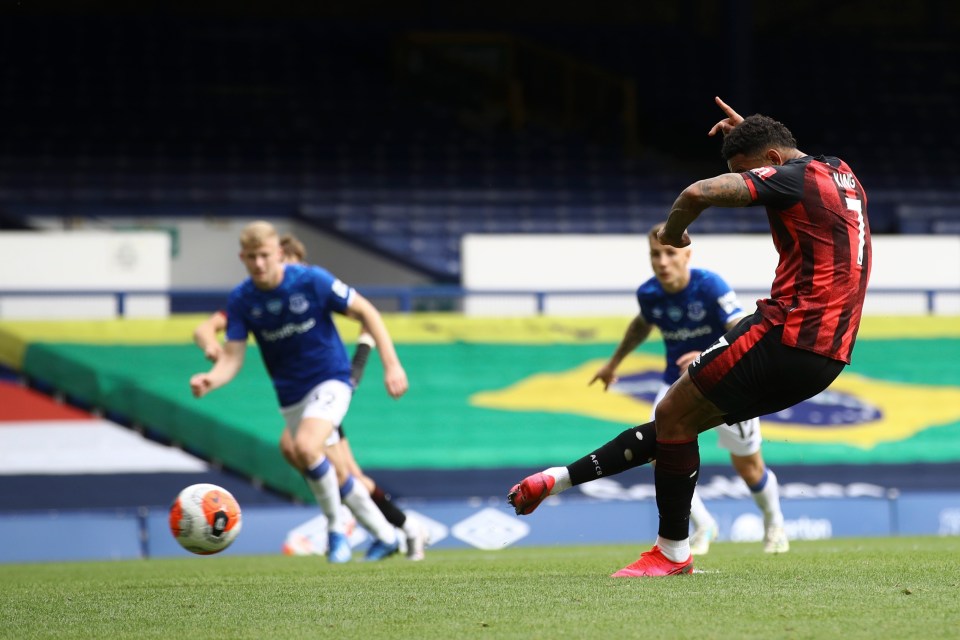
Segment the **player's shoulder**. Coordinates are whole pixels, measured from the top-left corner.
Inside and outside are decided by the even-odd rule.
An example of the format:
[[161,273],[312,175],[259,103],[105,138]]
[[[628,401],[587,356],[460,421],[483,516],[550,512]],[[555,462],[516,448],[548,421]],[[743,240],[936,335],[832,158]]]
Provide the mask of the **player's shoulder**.
[[691,284],[688,288],[699,293],[704,296],[719,296],[731,290],[730,286],[722,276],[716,272],[705,269],[696,268],[691,270]]
[[[855,188],[856,181],[854,172],[850,165],[843,160],[835,156],[825,156],[821,155],[815,157],[810,165],[820,170],[822,173],[831,175],[834,179],[838,181],[838,185],[844,188]],[[840,178],[841,175],[847,178]]]
[[702,268],[690,268],[690,277],[691,281],[696,282],[708,280],[712,278],[717,277],[716,273],[706,269]]
[[310,264],[297,264],[288,266],[296,276],[301,279],[318,280],[330,280],[334,279],[332,274],[326,269],[318,265]]
[[819,155],[813,156],[807,155],[789,160],[779,167],[784,173],[804,173],[808,171],[819,172],[839,172],[852,174],[853,170],[845,161],[838,157],[829,155]]
[[802,156],[797,158],[793,158],[780,165],[766,165],[745,171],[742,175],[749,175],[756,181],[762,183],[770,181],[776,182],[784,179],[795,178],[799,179],[811,166],[816,166],[820,163],[818,159],[823,157]]
[[690,268],[691,282],[699,284],[708,283],[706,284],[723,283],[725,282],[722,276],[717,272],[701,268]]
[[256,290],[251,278],[248,277],[233,288],[230,293],[229,297],[232,299],[240,299],[250,297]]
[[662,296],[664,292],[663,288],[659,281],[654,277],[652,277],[641,284],[637,290],[637,297],[641,299],[647,299]]

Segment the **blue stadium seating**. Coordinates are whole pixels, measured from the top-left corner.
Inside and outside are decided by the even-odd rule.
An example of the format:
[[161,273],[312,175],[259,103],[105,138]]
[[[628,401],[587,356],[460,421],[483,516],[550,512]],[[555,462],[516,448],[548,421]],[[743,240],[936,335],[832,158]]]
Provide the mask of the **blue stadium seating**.
[[[224,21],[133,17],[0,20],[0,118],[17,124],[0,137],[0,211],[22,215],[59,212],[74,215],[144,214],[291,215],[414,264],[442,282],[459,278],[459,240],[464,233],[642,233],[663,218],[678,190],[694,179],[722,169],[715,146],[701,134],[718,113],[694,83],[668,82],[677,69],[652,68],[636,57],[630,33],[551,33],[548,42],[607,68],[644,79],[643,86],[669,86],[669,100],[654,96],[642,100],[642,153],[626,159],[617,147],[590,141],[581,135],[529,127],[521,132],[465,126],[454,111],[419,99],[391,77],[389,49],[396,30],[376,23],[362,26],[273,19]],[[834,152],[850,161],[869,188],[874,233],[956,233],[960,223],[960,106],[955,99],[956,81],[942,62],[959,48],[947,40],[936,46],[863,39],[850,49],[849,101],[815,69],[796,69],[789,85],[755,87],[759,105],[795,128],[804,150]],[[698,232],[764,233],[768,224],[759,210],[733,210],[699,220]],[[774,77],[780,56],[760,56],[756,78]],[[671,33],[649,33],[649,45],[670,41]],[[833,98],[797,98],[798,87]],[[806,47],[829,47],[813,33]]]

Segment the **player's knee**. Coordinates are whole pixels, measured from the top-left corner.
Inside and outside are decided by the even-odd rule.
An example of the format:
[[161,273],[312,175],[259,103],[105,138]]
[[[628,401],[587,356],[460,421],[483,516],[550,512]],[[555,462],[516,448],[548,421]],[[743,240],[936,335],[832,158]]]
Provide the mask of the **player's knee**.
[[748,486],[754,486],[762,480],[765,469],[765,466],[762,458],[758,453],[747,456],[738,456],[731,454],[731,461],[734,467],[740,476]]
[[669,393],[658,405],[655,410],[656,437],[660,440],[680,440],[689,439],[697,436],[696,431],[689,429],[682,419],[681,406]]

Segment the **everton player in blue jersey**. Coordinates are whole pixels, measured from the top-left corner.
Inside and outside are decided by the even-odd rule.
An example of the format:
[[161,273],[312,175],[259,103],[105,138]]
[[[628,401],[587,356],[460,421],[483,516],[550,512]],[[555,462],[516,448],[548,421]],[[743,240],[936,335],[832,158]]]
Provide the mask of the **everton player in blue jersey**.
[[[691,248],[677,248],[661,244],[656,235],[664,226],[660,224],[655,226],[648,235],[651,266],[655,275],[639,287],[637,293],[640,312],[628,327],[619,345],[609,360],[596,374],[590,382],[602,381],[606,389],[617,380],[615,373],[624,358],[645,341],[655,325],[660,330],[666,349],[666,367],[661,388],[654,401],[654,410],[669,388],[696,357],[746,315],[735,293],[719,275],[707,270],[689,268]],[[738,423],[717,427],[719,445],[729,451],[733,466],[749,488],[764,517],[764,551],[771,553],[788,552],[789,543],[784,530],[777,478],[765,465],[761,453],[760,420],[755,417]],[[718,536],[718,525],[695,491],[691,508],[691,519],[694,529],[690,539],[691,554],[696,555],[707,554],[710,542]]]
[[194,395],[199,398],[231,381],[243,365],[248,334],[253,334],[273,383],[293,446],[292,453],[298,469],[305,469],[306,479],[329,522],[328,559],[332,562],[349,562],[351,553],[340,508],[341,499],[376,539],[365,556],[374,561],[389,556],[400,548],[395,529],[386,521],[362,483],[348,476],[341,485],[325,451],[338,440],[337,429],[348,409],[352,393],[350,361],[330,313],[338,312],[361,322],[374,338],[383,366],[385,387],[390,396],[397,399],[408,390],[408,381],[383,320],[374,306],[356,291],[321,268],[284,263],[277,231],[268,222],[258,221],[247,225],[240,234],[240,257],[250,276],[230,293],[227,308],[226,344],[210,371],[193,375],[189,384]]
[[[391,524],[402,530],[406,538],[406,555],[410,560],[419,561],[424,559],[426,546],[429,539],[429,531],[416,519],[408,516],[372,478],[364,473],[355,459],[348,439],[341,424],[337,428],[339,439],[333,446],[327,449],[327,455],[338,474],[338,480],[346,481],[348,476],[363,483],[377,506]],[[218,310],[199,324],[194,331],[194,340],[207,359],[215,363],[222,354],[223,346],[218,336],[226,331],[227,317],[225,310]],[[370,353],[376,346],[373,337],[362,327],[351,363],[351,384],[355,390],[361,379]],[[290,233],[279,237],[284,262],[292,264],[306,264],[307,250],[303,243]],[[282,455],[287,462],[302,472],[289,430],[284,429],[279,443]]]
[[[654,410],[669,388],[696,357],[745,316],[735,293],[720,276],[707,270],[689,268],[690,247],[677,248],[661,244],[656,237],[664,225],[658,224],[648,234],[651,266],[655,275],[637,289],[640,312],[631,323],[610,359],[596,373],[590,383],[601,381],[606,389],[617,380],[616,371],[624,359],[649,336],[655,326],[660,329],[666,348],[666,367],[663,377],[663,384],[654,401]],[[771,553],[786,552],[790,547],[783,528],[783,519],[776,476],[765,465],[760,451],[761,439],[759,420],[755,417],[740,423],[718,427],[718,444],[729,451],[733,465],[750,489],[755,501],[763,512],[765,525],[764,550]],[[606,477],[650,461],[623,456],[642,433],[638,428],[630,428],[599,449],[566,467],[552,467],[529,478],[540,478],[551,488],[542,496],[553,495],[601,476]],[[691,510],[694,531],[690,538],[691,554],[704,555],[718,532],[717,524],[695,492]],[[517,512],[528,515],[539,503],[538,499],[531,507]]]

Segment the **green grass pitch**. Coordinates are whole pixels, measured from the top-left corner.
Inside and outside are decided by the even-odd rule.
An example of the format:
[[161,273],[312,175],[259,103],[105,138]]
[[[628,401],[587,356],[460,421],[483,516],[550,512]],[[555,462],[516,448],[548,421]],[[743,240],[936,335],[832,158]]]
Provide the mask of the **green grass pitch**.
[[422,564],[395,557],[383,562],[330,565],[320,557],[246,556],[193,557],[131,561],[0,565],[0,638],[293,638],[542,639],[664,638],[706,640],[714,638],[760,639],[957,638],[960,633],[960,538],[853,538],[794,544],[789,554],[768,557],[757,544],[719,543],[697,562],[697,574],[653,579],[611,579],[607,575],[635,559],[641,547],[619,546],[516,548],[493,552],[458,550],[431,551]]

